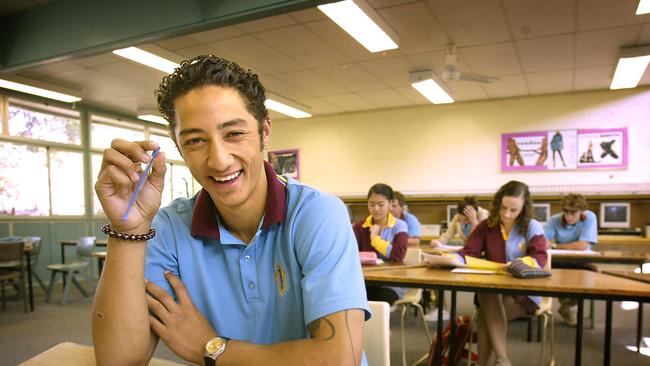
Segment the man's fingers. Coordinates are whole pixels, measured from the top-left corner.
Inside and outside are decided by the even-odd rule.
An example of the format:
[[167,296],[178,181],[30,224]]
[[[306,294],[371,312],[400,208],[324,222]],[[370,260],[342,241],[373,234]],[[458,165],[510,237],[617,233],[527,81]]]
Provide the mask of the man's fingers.
[[182,281],[171,272],[165,272],[165,277],[170,284],[181,304],[193,304]]
[[147,293],[148,293],[155,299],[162,304],[166,310],[171,312],[174,308],[174,307],[178,305],[172,297],[163,289],[161,287],[150,281],[145,284],[145,289]]
[[167,328],[164,323],[163,323],[158,319],[155,317],[150,315],[149,318],[149,322],[151,330],[160,338],[164,341],[166,342],[168,331],[167,333]]
[[146,295],[146,300],[148,309],[152,313],[163,323],[168,323],[169,317],[169,310],[159,301],[155,298],[149,295]]

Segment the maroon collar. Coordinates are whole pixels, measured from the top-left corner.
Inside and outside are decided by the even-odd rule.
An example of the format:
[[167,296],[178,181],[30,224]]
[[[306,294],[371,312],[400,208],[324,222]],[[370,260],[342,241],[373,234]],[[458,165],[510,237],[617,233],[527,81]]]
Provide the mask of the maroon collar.
[[[286,215],[286,185],[276,173],[271,165],[265,161],[264,168],[267,180],[267,198],[264,219],[262,225],[262,229],[266,229],[274,224],[283,222]],[[195,236],[210,237],[220,238],[217,217],[218,213],[213,201],[208,192],[202,189],[197,196],[192,215],[191,233]]]

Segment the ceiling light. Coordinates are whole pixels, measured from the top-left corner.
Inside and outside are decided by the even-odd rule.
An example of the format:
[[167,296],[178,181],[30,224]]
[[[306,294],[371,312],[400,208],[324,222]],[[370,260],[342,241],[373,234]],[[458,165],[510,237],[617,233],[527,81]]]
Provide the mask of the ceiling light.
[[114,50],[113,53],[117,55],[139,63],[144,65],[164,72],[168,74],[173,73],[176,68],[180,66],[180,65],[171,61],[136,47],[129,47],[127,48]]
[[650,45],[644,45],[644,46],[621,48],[620,56],[610,87],[613,90],[618,89],[633,88],[637,86],[641,79],[650,61]]
[[[82,99],[79,97],[50,90],[17,82],[11,81],[4,79],[0,79],[0,88],[9,89],[25,93],[39,96],[43,97],[68,103],[78,102]],[[30,84],[38,84],[38,82],[29,81]]]
[[168,121],[164,118],[157,114],[155,111],[151,110],[140,110],[137,117],[138,119],[156,123],[166,125],[168,124]]
[[308,113],[298,109],[272,99],[265,99],[265,106],[269,109],[283,114],[295,118],[308,118],[313,116]]
[[398,48],[397,41],[397,36],[373,9],[361,0],[347,0],[318,6],[318,8],[330,18],[338,25],[371,52],[376,52]]
[[640,15],[650,13],[650,0],[640,0],[639,3],[638,7],[636,11],[636,15]]
[[432,103],[435,104],[444,104],[453,103],[454,99],[449,94],[443,87],[441,83],[436,81],[431,70],[423,70],[423,71],[410,72],[410,78],[411,86],[415,89]]

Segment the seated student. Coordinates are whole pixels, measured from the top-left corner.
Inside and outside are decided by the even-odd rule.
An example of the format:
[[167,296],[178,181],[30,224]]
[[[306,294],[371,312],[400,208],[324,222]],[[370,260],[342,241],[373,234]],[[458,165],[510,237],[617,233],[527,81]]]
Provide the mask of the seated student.
[[478,206],[478,202],[475,196],[466,196],[458,203],[457,212],[454,216],[449,226],[449,229],[438,239],[431,240],[431,246],[436,247],[446,245],[458,234],[463,241],[463,245],[466,242],[469,235],[472,231],[479,223],[488,218],[489,214],[487,210]]
[[[406,256],[408,236],[407,225],[403,220],[395,218],[390,212],[390,205],[395,196],[391,187],[382,183],[377,183],[370,188],[367,198],[369,215],[365,220],[361,220],[354,224],[353,230],[356,237],[359,251],[375,251],[380,259],[402,262]],[[368,300],[377,301],[385,301],[392,304],[404,295],[407,289],[390,287],[370,287],[366,287]]]
[[[533,218],[533,209],[528,186],[522,182],[510,181],[501,187],[495,194],[488,219],[481,222],[471,233],[464,248],[458,253],[462,256],[470,256],[480,258],[484,252],[488,260],[505,263],[524,256],[527,263],[543,267],[547,262],[546,241],[541,224]],[[496,357],[495,365],[511,365],[508,359],[506,347],[508,321],[533,313],[538,309],[541,299],[537,297],[516,296],[487,293],[478,293],[479,310],[478,337],[479,365],[487,365],[493,353]]]
[[[579,194],[569,194],[562,200],[562,213],[554,214],[544,226],[545,235],[553,248],[561,249],[580,250],[590,250],[592,245],[597,243],[598,233],[596,216],[593,212],[588,210],[588,204],[585,198]],[[560,298],[560,307],[558,311],[562,317],[566,325],[574,327],[577,323],[577,300],[569,298]],[[565,263],[558,262],[553,264],[555,268],[567,268],[597,270],[596,266],[591,263]]]
[[391,212],[394,217],[401,219],[406,222],[408,228],[408,232],[409,236],[408,243],[410,245],[420,245],[420,223],[416,216],[408,212],[408,208],[406,202],[405,197],[400,191],[395,191],[394,194],[395,199],[391,203]]

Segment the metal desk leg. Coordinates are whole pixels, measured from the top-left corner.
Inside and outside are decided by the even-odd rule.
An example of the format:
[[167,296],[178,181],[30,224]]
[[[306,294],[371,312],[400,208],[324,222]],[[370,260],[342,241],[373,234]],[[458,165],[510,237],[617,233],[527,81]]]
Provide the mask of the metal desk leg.
[[436,346],[434,352],[434,365],[442,365],[442,346],[443,324],[443,313],[442,315],[443,308],[442,304],[444,304],[444,289],[437,289],[438,314],[437,328],[436,341]]
[[644,303],[638,303],[637,330],[637,352],[640,352],[641,345],[642,341],[643,325],[643,310]]
[[[457,332],[456,325],[457,325],[455,320],[456,316],[456,291],[451,289],[451,298],[450,321],[450,331],[449,346],[450,344],[449,353],[449,358],[448,364],[455,364],[454,361],[456,357],[455,351],[456,349],[455,340],[456,342],[456,330]],[[439,310],[439,317],[441,312]],[[442,308],[442,306],[439,307]]]
[[577,366],[581,365],[582,338],[583,327],[584,305],[584,299],[580,298],[578,300],[578,311],[577,316],[576,335],[575,356],[575,360],[574,364]]
[[612,300],[606,300],[606,314],[605,327],[605,331],[604,348],[605,346],[604,355],[604,359],[603,361],[605,366],[609,366],[611,357],[611,341],[612,331],[611,327],[612,317]]
[[27,268],[28,286],[28,290],[30,306],[30,311],[33,312],[34,310],[33,284],[32,279],[31,255],[31,254],[30,250],[29,252],[28,250],[26,253]]

